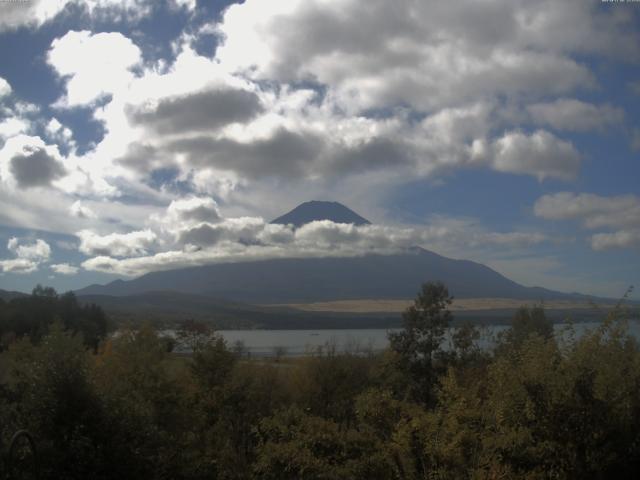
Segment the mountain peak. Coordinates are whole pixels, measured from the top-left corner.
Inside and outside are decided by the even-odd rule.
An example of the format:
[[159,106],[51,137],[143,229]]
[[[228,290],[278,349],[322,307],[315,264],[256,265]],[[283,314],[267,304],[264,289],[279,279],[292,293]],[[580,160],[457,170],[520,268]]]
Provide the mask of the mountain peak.
[[371,223],[347,207],[337,202],[312,200],[299,205],[289,212],[273,220],[271,224],[293,224],[296,228],[313,221],[328,220],[338,223],[351,223],[357,225],[365,225]]

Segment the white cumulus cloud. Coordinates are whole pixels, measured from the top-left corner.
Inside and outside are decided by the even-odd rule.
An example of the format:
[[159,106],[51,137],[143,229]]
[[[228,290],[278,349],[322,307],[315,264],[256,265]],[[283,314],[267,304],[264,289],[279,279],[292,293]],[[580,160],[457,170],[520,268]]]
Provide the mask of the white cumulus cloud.
[[74,275],[78,273],[79,269],[77,266],[72,265],[65,263],[60,264],[51,264],[51,268],[55,273],[63,275]]
[[518,131],[505,133],[505,135],[495,141],[493,147],[495,153],[491,163],[495,169],[503,172],[527,174],[533,175],[542,180],[549,177],[554,177],[562,179],[571,179],[575,177],[580,167],[581,155],[571,143],[560,139],[548,132],[539,130],[530,135]]
[[17,237],[13,237],[8,241],[7,248],[9,250],[16,254],[18,258],[36,261],[43,261],[48,260],[51,254],[51,250],[50,246],[46,241],[39,239],[32,243],[22,243]]
[[118,32],[105,32],[94,34],[88,31],[69,31],[62,37],[54,40],[48,54],[48,62],[60,76],[66,79],[66,96],[60,100],[60,104],[66,106],[76,106],[88,104],[106,94],[111,94],[126,87],[134,76],[130,69],[141,62],[141,51],[131,40]]
[[591,238],[591,245],[594,250],[602,250],[614,248],[640,248],[640,229],[628,231],[624,230],[611,233],[602,233],[594,234]]
[[584,227],[591,230],[608,229],[613,231],[596,233],[591,236],[590,243],[594,250],[604,250],[612,248],[637,248],[640,244],[640,197],[633,195],[620,195],[608,197],[585,193],[577,194],[569,192],[561,192],[554,194],[546,195],[538,199],[534,206],[534,213],[540,217],[553,220],[573,220],[581,222]]
[[0,121],[0,139],[4,139],[13,137],[19,134],[28,132],[30,127],[30,123],[26,119],[17,117],[8,117]]
[[12,30],[23,26],[38,27],[50,20],[60,13],[71,0],[31,0],[27,2],[3,2],[1,6],[2,15],[0,17],[0,32],[8,30]]
[[[218,29],[224,41],[216,56],[230,68],[261,79],[276,79],[284,82],[313,80],[330,86],[332,95],[354,110],[403,104],[429,109],[488,95],[544,95],[550,92],[559,93],[593,83],[589,70],[562,53],[565,48],[598,48],[589,37],[589,28],[576,29],[554,43],[546,41],[545,35],[552,32],[558,38],[556,22],[549,22],[548,17],[571,18],[572,14],[587,18],[596,14],[591,9],[572,1],[573,11],[553,4],[540,5],[536,2],[482,3],[467,1],[443,4],[403,1],[392,4],[383,0],[369,1],[365,12],[358,1],[285,0],[272,4],[252,0],[228,8]],[[602,15],[604,23],[615,25]],[[585,40],[582,44],[573,43],[576,39]]]
[[121,257],[146,254],[148,250],[156,241],[157,235],[149,229],[145,230],[135,231],[123,234],[113,233],[105,235],[101,235],[89,230],[83,230],[77,233],[77,236],[80,240],[79,250],[86,255],[109,255]]
[[0,268],[3,272],[12,273],[26,274],[34,272],[38,269],[38,263],[31,260],[18,258],[16,259],[4,260],[0,260]]
[[557,130],[580,131],[589,131],[602,129],[609,126],[619,124],[624,120],[624,113],[622,109],[607,104],[601,105],[596,105],[574,99],[561,98],[552,102],[532,104],[527,107],[530,114],[536,123],[550,126]]
[[569,192],[561,192],[543,196],[537,200],[534,206],[534,213],[540,217],[555,220],[562,220],[571,219],[581,221],[585,227],[592,229],[603,227],[640,227],[640,197],[633,195],[619,195],[609,197],[585,193],[576,194]]
[[25,241],[16,237],[11,237],[7,244],[7,249],[14,254],[17,258],[0,260],[0,270],[3,272],[25,274],[31,273],[37,270],[40,264],[49,260],[51,253],[51,249],[48,243],[41,239],[37,239],[33,242]]
[[[12,30],[22,27],[37,28],[52,20],[67,8],[72,7],[79,8],[93,20],[129,22],[136,22],[148,16],[157,2],[153,0],[29,0],[27,1],[8,1],[2,2],[2,16],[0,16],[0,31]],[[175,8],[185,8],[191,11],[196,8],[196,0],[169,0],[169,4]]]
[[70,214],[75,217],[85,219],[89,219],[97,217],[96,213],[90,208],[86,206],[79,200],[71,205],[69,209]]
[[386,254],[402,252],[415,246],[434,247],[485,248],[496,244],[506,248],[519,248],[538,244],[550,240],[545,234],[534,232],[492,232],[485,229],[476,221],[465,219],[434,218],[425,226],[396,227],[384,225],[356,225],[337,223],[327,220],[312,222],[296,229],[289,225],[270,224],[260,217],[213,217],[215,203],[199,198],[187,198],[170,204],[164,217],[155,217],[154,222],[161,230],[172,224],[171,236],[156,253],[145,255],[147,244],[133,248],[134,238],[150,242],[156,238],[152,231],[136,232],[126,235],[107,236],[98,238],[90,232],[80,232],[81,243],[80,250],[95,255],[82,263],[83,269],[133,276],[157,270],[164,270],[208,263],[245,261],[272,258],[344,256],[357,256],[371,253]]
[[8,95],[12,92],[12,89],[10,85],[4,78],[0,77],[0,98],[4,97]]

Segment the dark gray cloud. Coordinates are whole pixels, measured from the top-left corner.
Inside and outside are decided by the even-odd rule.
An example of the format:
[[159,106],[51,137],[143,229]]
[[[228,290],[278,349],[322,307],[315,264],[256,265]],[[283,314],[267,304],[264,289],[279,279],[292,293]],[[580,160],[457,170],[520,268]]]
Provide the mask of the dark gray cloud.
[[130,145],[125,155],[115,160],[117,163],[143,174],[156,170],[178,166],[174,158],[174,154],[185,154],[189,165],[196,168],[213,167],[225,170],[230,170],[254,179],[270,176],[284,178],[297,178],[316,173],[331,177],[339,175],[415,164],[415,154],[412,148],[403,141],[384,137],[374,138],[350,146],[340,142],[332,145],[329,138],[323,138],[317,134],[305,132],[293,132],[282,128],[268,138],[253,140],[246,143],[226,138],[219,139],[208,136],[200,136],[170,141],[166,147],[162,148],[152,145],[135,143]]
[[217,208],[217,204],[213,199],[205,197],[201,198],[195,197],[183,199],[173,201],[168,208],[168,221],[171,225],[177,222],[216,222],[222,219]]
[[213,225],[209,223],[203,223],[196,226],[190,227],[180,232],[177,236],[178,243],[184,245],[192,245],[204,248],[212,246],[224,241],[247,246],[252,245],[258,245],[261,243],[258,238],[265,229],[265,224],[262,219],[247,217],[239,217],[241,218],[227,219],[220,223]]
[[219,242],[222,239],[224,231],[219,227],[203,224],[187,230],[181,233],[178,240],[182,244],[187,244],[199,246],[212,246]]
[[231,170],[255,179],[273,176],[284,178],[296,178],[318,173],[331,177],[338,175],[415,164],[410,147],[401,142],[385,138],[374,138],[359,144],[348,146],[342,143],[330,145],[329,140],[311,133],[301,133],[280,129],[270,138],[244,143],[228,139],[215,139],[208,137],[200,137],[175,141],[167,148],[172,152],[187,154],[190,165],[198,167],[212,166],[223,169]]
[[154,109],[137,109],[129,108],[128,115],[133,123],[146,125],[161,134],[171,134],[198,131],[206,131],[215,130],[231,123],[248,121],[261,112],[263,108],[258,97],[255,93],[238,89],[224,88],[226,89],[201,91],[193,94],[162,99]]
[[338,150],[332,157],[329,163],[328,168],[334,173],[347,173],[360,172],[393,167],[400,167],[414,163],[410,149],[402,143],[385,138],[375,138],[368,141],[352,147]]
[[307,133],[296,133],[281,128],[271,138],[256,140],[250,143],[244,143],[228,139],[215,139],[208,137],[200,137],[176,141],[169,145],[169,150],[187,155],[190,163],[195,166],[213,166],[223,169],[232,170],[254,178],[259,178],[267,176],[298,177],[303,176],[312,163],[320,156],[324,148],[324,141],[318,136]]
[[135,143],[129,145],[124,156],[115,159],[115,162],[140,173],[148,173],[155,170],[174,167],[176,164],[170,155],[168,155],[152,145]]
[[186,210],[182,212],[182,219],[187,220],[202,222],[209,221],[215,221],[220,219],[220,215],[216,209],[209,206],[202,205],[190,210]]
[[66,171],[62,163],[52,156],[44,148],[36,148],[31,153],[14,155],[10,162],[10,169],[19,187],[24,188],[28,188],[42,186],[49,186],[55,180],[64,176]]

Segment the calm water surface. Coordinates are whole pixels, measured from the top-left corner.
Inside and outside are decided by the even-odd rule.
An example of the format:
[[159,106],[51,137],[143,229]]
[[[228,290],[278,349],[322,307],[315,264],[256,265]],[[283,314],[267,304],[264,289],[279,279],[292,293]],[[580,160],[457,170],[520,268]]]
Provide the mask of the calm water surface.
[[[340,329],[324,330],[223,330],[217,331],[226,341],[230,349],[241,343],[245,352],[252,356],[267,356],[284,355],[295,356],[308,354],[315,351],[320,347],[333,346],[339,351],[351,350],[368,351],[368,350],[379,351],[385,349],[388,345],[388,333],[398,329]],[[495,325],[481,328],[482,336],[479,342],[482,347],[486,348],[494,344],[496,336],[508,327]],[[585,331],[594,329],[600,324],[595,322],[574,324],[573,328],[577,337],[581,336]],[[629,321],[629,331],[635,338],[640,339],[640,321]],[[560,337],[567,336],[566,326],[562,324],[555,325],[556,335]],[[445,341],[445,348],[449,343],[448,337]],[[174,333],[167,330],[168,335]]]

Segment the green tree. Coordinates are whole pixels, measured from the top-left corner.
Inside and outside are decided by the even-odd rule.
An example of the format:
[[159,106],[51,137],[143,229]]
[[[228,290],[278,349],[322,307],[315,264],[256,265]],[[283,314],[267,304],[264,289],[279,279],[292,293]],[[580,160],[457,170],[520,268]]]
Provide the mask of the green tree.
[[14,299],[0,307],[0,335],[3,339],[2,343],[5,347],[11,340],[27,336],[36,343],[46,334],[54,321],[60,320],[65,330],[80,334],[86,345],[96,350],[100,342],[105,336],[108,328],[106,315],[98,305],[81,305],[72,291],[59,296],[53,288],[39,285],[33,289],[32,295]]
[[374,436],[354,429],[345,429],[333,421],[306,414],[296,407],[292,407],[262,421],[258,430],[260,441],[254,469],[256,478],[279,480],[340,480],[344,479],[365,480],[374,478],[382,480],[398,478],[397,469],[391,458]]
[[452,317],[449,307],[453,300],[444,284],[440,282],[429,282],[423,284],[420,292],[412,305],[403,313],[403,329],[399,332],[389,334],[390,348],[395,354],[395,360],[397,367],[407,375],[410,382],[410,389],[416,399],[428,405],[432,405],[435,399],[434,390],[439,375],[443,373],[444,369],[445,354],[441,347],[447,329],[450,325]]
[[115,337],[106,342],[98,354],[94,357],[93,382],[109,416],[109,421],[105,428],[105,436],[111,440],[107,452],[111,458],[105,475],[111,478],[179,478],[182,474],[188,451],[192,447],[194,418],[187,401],[190,389],[188,371],[179,361],[167,352],[166,343],[148,324],[137,330],[123,330]]
[[533,306],[521,306],[515,313],[512,319],[511,327],[504,335],[503,339],[505,343],[514,347],[520,346],[530,335],[537,335],[546,340],[551,339],[554,334],[553,322],[547,318],[545,311],[542,305],[535,305]]
[[[493,359],[484,371],[471,366],[451,368],[441,382],[437,407],[419,422],[418,434],[433,475],[437,478],[554,478],[563,479],[636,478],[640,472],[640,399],[640,349],[621,322],[606,320],[601,327],[559,347],[554,338],[544,338],[538,334],[531,334],[516,347],[505,349]],[[473,377],[464,372],[469,368],[473,368]]]
[[216,336],[214,331],[209,324],[191,319],[188,319],[181,322],[177,331],[176,340],[179,346],[191,352],[195,352],[200,349],[204,348],[209,345],[212,341],[216,340]]
[[104,462],[101,455],[103,443],[104,412],[101,403],[92,386],[90,374],[90,356],[80,337],[64,331],[61,322],[56,322],[38,345],[33,345],[26,338],[13,344],[4,356],[8,365],[8,387],[10,396],[15,402],[13,428],[28,428],[36,438],[40,454],[43,478],[96,478]]
[[318,349],[310,355],[300,360],[295,371],[290,375],[294,389],[294,398],[296,402],[310,413],[326,418],[330,418],[343,424],[350,425],[355,421],[354,405],[355,397],[369,387],[370,381],[370,374],[373,363],[370,357],[361,355],[357,352],[337,352],[336,346],[328,344]]

